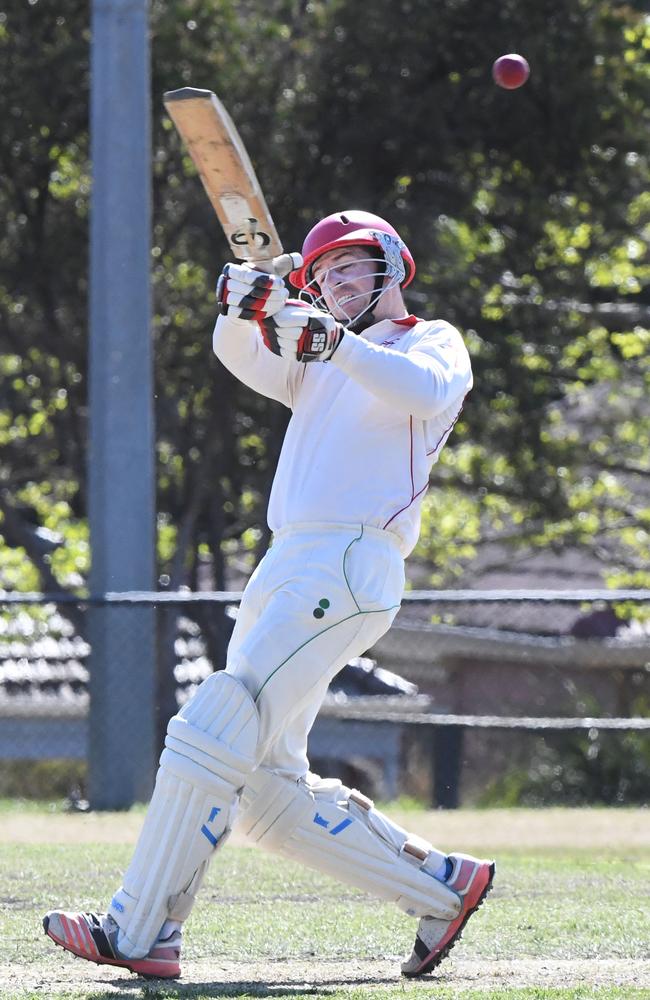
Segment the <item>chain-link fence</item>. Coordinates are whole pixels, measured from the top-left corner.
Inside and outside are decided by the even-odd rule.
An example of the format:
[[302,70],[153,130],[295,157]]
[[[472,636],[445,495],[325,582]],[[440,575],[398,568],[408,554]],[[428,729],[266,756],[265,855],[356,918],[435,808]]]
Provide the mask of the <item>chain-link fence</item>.
[[[448,807],[464,802],[650,801],[650,591],[519,592],[433,591],[408,593],[391,631],[360,661],[351,664],[333,684],[309,739],[313,770],[340,777],[383,799],[407,794]],[[24,789],[31,762],[65,761],[85,790],[88,761],[97,789],[110,780],[112,763],[123,749],[126,759],[113,804],[128,805],[149,783],[168,719],[212,670],[223,668],[240,594],[159,594],[115,594],[83,600],[64,595],[6,595],[0,598],[0,793]],[[128,769],[141,764],[140,783],[129,784]],[[96,655],[109,641],[109,659]]]

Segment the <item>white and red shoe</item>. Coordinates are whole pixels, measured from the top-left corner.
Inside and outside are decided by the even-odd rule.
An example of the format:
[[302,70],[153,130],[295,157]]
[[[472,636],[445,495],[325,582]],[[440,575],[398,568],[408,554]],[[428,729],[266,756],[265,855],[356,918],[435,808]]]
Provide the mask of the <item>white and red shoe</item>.
[[469,918],[480,905],[491,888],[495,872],[495,862],[477,859],[463,854],[453,854],[448,856],[453,868],[444,883],[460,896],[463,904],[458,917],[451,921],[429,916],[422,917],[419,922],[412,954],[401,966],[402,975],[409,977],[420,976],[434,969],[448,954],[460,937]]
[[181,931],[175,930],[166,938],[159,938],[145,957],[134,959],[121,956],[116,947],[118,926],[109,915],[84,912],[51,911],[43,919],[44,931],[54,942],[75,955],[96,963],[121,967],[145,978],[176,978],[180,976]]

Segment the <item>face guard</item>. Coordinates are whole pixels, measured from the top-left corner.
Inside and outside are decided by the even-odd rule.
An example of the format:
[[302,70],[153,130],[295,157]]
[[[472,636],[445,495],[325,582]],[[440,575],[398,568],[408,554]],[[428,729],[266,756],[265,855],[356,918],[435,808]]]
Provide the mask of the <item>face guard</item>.
[[[326,301],[325,294],[336,303],[336,319],[343,321],[348,328],[358,330],[373,323],[373,313],[382,296],[394,287],[404,284],[406,273],[403,254],[405,246],[398,236],[379,231],[369,231],[370,240],[365,245],[378,246],[382,255],[365,257],[342,264],[335,263],[320,274],[319,281],[313,276],[302,289],[300,295],[322,310],[332,312]],[[363,276],[353,273],[360,265],[368,263],[376,266]],[[370,291],[366,288],[360,291],[355,291],[361,281],[367,284],[372,281],[373,286]],[[369,297],[369,301],[358,310],[357,303]],[[346,279],[345,272],[350,271],[350,277]]]
[[314,225],[305,238],[301,252],[303,259],[302,265],[290,273],[289,278],[292,285],[301,291],[313,280],[312,267],[317,260],[330,250],[354,246],[365,246],[371,251],[379,251],[385,255],[385,248],[378,239],[378,234],[391,236],[399,249],[405,271],[403,287],[408,286],[413,279],[416,269],[412,254],[392,225],[381,217],[359,210],[351,210],[332,214],[322,219]]

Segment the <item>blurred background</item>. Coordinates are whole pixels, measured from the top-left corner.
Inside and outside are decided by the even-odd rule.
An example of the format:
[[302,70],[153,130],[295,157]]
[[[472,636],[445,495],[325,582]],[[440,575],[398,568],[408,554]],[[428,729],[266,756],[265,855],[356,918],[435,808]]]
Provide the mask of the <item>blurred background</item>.
[[[287,249],[298,249],[312,223],[335,210],[358,207],[387,217],[409,245],[419,269],[406,301],[415,314],[446,319],[461,329],[472,355],[476,384],[433,476],[424,505],[422,538],[407,567],[411,592],[394,630],[331,696],[313,733],[313,760],[386,799],[405,794],[441,805],[650,801],[650,256],[650,110],[650,4],[591,0],[505,0],[497,5],[451,0],[358,3],[351,0],[172,0],[150,4],[152,171],[152,337],[155,387],[156,571],[152,589],[171,598],[111,603],[89,588],[88,407],[91,23],[88,2],[21,0],[0,11],[1,201],[0,313],[0,793],[87,799],[89,762],[95,769],[94,805],[129,805],[144,785],[101,792],[102,698],[128,731],[133,690],[104,664],[89,717],[93,644],[89,611],[101,612],[138,671],[138,629],[154,630],[150,732],[139,732],[147,782],[166,719],[206,673],[222,665],[239,592],[270,541],[264,512],[289,411],[239,385],[211,354],[215,283],[228,251],[218,223],[162,105],[162,92],[188,85],[217,91],[238,126]],[[521,52],[532,66],[529,83],[512,93],[493,85],[491,64],[506,52]],[[126,739],[113,720],[111,738]]]

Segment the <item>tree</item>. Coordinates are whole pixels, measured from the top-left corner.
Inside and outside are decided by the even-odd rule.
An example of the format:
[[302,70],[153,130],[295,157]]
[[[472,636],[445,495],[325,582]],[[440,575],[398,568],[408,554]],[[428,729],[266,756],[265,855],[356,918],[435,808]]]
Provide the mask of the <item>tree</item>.
[[[154,227],[160,568],[164,585],[196,584],[202,574],[222,588],[227,564],[247,567],[268,543],[263,510],[288,413],[239,386],[210,356],[209,340],[214,318],[213,284],[228,251],[202,189],[162,109],[162,92],[181,85],[210,86],[219,92],[241,130],[287,247],[297,247],[308,227],[324,213],[354,205],[386,214],[404,235],[419,263],[410,303],[415,312],[441,315],[462,327],[473,355],[477,383],[435,475],[418,556],[452,575],[487,537],[509,537],[513,544],[597,544],[617,566],[616,582],[646,580],[650,516],[644,497],[648,474],[648,182],[647,52],[650,33],[644,4],[504,0],[497,11],[461,0],[360,5],[347,0],[272,0],[265,4],[229,0],[153,3]],[[41,0],[0,17],[4,122],[2,204],[8,221],[2,239],[0,453],[1,573],[5,586],[83,586],[88,559],[85,513],[87,222],[89,194],[88,131],[88,11],[72,0],[55,17]],[[530,83],[515,94],[497,90],[489,78],[493,58],[510,50],[522,50],[533,67]],[[34,50],[43,60],[35,73]]]

